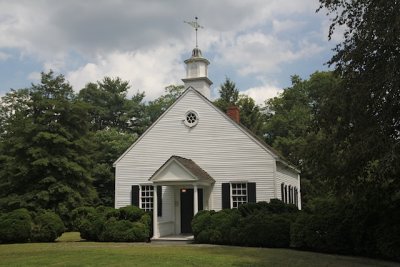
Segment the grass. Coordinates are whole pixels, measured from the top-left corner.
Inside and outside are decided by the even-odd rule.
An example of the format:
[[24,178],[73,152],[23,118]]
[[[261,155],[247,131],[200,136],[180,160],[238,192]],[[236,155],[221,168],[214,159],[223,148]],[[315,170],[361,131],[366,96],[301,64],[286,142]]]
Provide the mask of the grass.
[[65,233],[56,243],[37,243],[0,245],[0,266],[300,266],[327,266],[331,267],[340,266],[400,266],[400,264],[364,258],[333,255],[283,249],[251,248],[205,245],[175,245],[136,243],[112,243],[80,242],[79,233]]

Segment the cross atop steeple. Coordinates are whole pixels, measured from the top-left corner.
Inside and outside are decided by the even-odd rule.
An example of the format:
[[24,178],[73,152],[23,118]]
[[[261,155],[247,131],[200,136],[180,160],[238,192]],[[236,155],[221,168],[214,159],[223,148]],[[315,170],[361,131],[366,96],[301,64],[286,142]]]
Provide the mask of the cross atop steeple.
[[198,43],[197,32],[199,28],[204,28],[203,26],[199,25],[197,21],[198,19],[197,15],[195,18],[195,21],[189,21],[191,22],[185,21],[183,22],[186,23],[193,27],[195,29],[196,35],[196,48],[198,48]]

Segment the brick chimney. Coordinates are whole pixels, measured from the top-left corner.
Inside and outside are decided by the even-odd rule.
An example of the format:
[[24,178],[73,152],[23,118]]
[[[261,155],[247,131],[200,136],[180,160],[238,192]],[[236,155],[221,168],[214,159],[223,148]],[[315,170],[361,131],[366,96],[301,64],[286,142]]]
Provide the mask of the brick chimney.
[[227,110],[227,113],[226,114],[237,123],[240,123],[240,111],[238,107],[236,106],[229,106]]

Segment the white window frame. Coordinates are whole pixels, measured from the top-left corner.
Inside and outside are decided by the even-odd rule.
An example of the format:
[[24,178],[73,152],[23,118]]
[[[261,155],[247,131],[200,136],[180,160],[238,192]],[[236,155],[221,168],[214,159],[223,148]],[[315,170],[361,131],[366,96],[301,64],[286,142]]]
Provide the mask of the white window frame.
[[[194,110],[188,110],[185,114],[184,120],[184,124],[188,127],[191,128],[197,125],[199,121],[199,113]],[[187,117],[191,112],[194,116],[195,114],[196,120],[193,122],[189,122],[187,119]]]
[[[248,203],[248,187],[247,182],[231,182],[230,185],[230,195],[231,207],[234,208],[238,208],[240,205]],[[238,193],[238,190],[240,190],[240,193]],[[240,189],[239,187],[236,187],[240,185]],[[241,198],[241,200],[237,200],[240,198]],[[245,193],[242,192],[245,191]],[[233,192],[236,191],[235,193]],[[236,198],[235,200],[233,199]],[[244,197],[244,201],[243,199]]]
[[[140,185],[139,200],[139,206],[142,210],[151,212],[153,211],[154,203],[154,186],[150,184],[142,184]],[[149,206],[146,205],[149,204]]]

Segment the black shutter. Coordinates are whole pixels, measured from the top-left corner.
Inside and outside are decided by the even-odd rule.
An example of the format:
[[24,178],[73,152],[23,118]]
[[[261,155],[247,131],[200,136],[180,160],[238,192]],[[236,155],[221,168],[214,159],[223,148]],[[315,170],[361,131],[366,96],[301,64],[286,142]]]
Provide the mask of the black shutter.
[[139,207],[139,185],[132,185],[131,203],[131,205]]
[[284,202],[284,183],[281,183],[281,201]]
[[222,183],[222,209],[228,209],[232,208],[230,206],[231,203],[230,198],[230,184],[228,183]]
[[203,209],[203,189],[199,188],[198,189],[198,211],[204,210]]
[[162,216],[162,186],[157,186],[157,216],[160,217]]
[[248,203],[256,203],[256,183],[247,183],[248,197]]
[[284,203],[288,203],[287,199],[288,195],[287,189],[287,185],[284,186],[285,196]]

